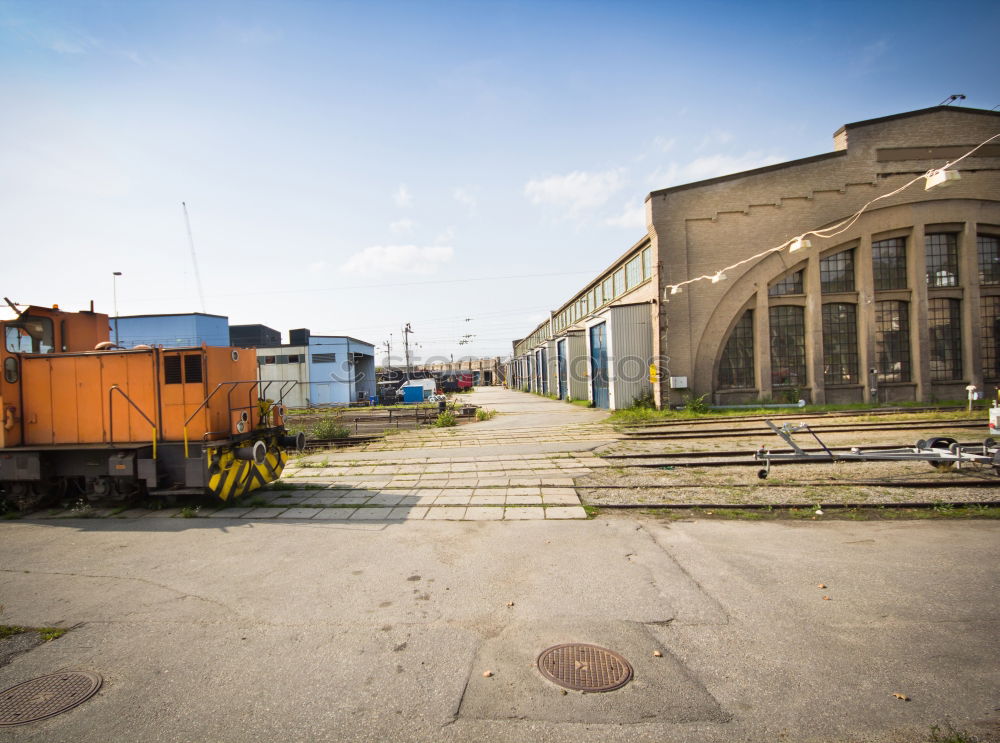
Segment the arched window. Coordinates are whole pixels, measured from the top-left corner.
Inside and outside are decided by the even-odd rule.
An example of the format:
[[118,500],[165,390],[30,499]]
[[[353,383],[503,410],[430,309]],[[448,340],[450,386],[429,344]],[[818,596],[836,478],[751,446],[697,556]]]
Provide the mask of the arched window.
[[909,321],[909,304],[903,301],[888,300],[875,302],[875,366],[882,381],[909,382],[911,378],[911,367]]
[[718,374],[718,388],[722,389],[731,388],[750,388],[755,387],[753,344],[753,310],[747,310],[733,328],[721,356]]
[[770,350],[772,373],[772,386],[777,387],[804,387],[807,383],[806,368],[804,308],[800,306],[782,305],[769,307],[770,335]]
[[982,339],[982,372],[985,379],[995,380],[1000,378],[1000,296],[982,296],[981,309]]
[[936,298],[928,300],[928,321],[930,328],[930,351],[931,379],[935,381],[951,381],[961,379],[963,375],[960,301],[956,299]]
[[847,303],[829,303],[822,306],[824,368],[824,380],[826,384],[858,384],[859,378],[856,305]]

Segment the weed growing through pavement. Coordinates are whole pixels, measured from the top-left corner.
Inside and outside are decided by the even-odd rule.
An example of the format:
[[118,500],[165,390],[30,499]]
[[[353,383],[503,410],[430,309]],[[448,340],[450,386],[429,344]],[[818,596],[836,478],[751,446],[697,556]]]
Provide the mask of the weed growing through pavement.
[[950,723],[946,723],[947,729],[943,731],[939,726],[935,725],[931,726],[931,736],[928,743],[979,743],[980,739],[962,731],[956,730]]
[[432,425],[436,427],[452,427],[457,425],[457,421],[455,415],[452,413],[447,411],[439,414]]
[[197,518],[201,507],[199,506],[185,506],[180,510],[179,515],[182,518]]
[[91,504],[82,498],[79,498],[70,509],[74,517],[81,518],[93,518],[96,514]]

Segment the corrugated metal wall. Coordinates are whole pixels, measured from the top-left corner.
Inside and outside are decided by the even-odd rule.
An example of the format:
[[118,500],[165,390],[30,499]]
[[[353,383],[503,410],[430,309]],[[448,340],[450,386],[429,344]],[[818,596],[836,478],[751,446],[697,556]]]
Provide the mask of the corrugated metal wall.
[[610,310],[609,326],[610,332],[610,355],[609,362],[612,388],[611,409],[621,409],[630,407],[635,399],[652,393],[652,386],[649,380],[649,368],[652,358],[652,348],[651,309],[649,304],[644,304],[612,306]]

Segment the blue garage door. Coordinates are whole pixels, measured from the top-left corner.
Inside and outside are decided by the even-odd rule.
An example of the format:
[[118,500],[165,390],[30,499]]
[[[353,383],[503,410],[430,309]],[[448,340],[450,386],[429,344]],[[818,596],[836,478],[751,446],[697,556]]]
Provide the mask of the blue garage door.
[[608,363],[606,343],[606,324],[602,323],[590,328],[590,359],[593,401],[595,407],[609,409],[608,368]]
[[566,370],[567,372],[566,357],[566,340],[557,342],[558,383],[558,395],[559,399],[566,399],[567,389]]

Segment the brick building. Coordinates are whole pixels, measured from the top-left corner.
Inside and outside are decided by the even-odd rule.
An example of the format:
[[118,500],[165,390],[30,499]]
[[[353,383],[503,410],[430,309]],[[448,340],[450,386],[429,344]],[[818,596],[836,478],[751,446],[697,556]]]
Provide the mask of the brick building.
[[[671,289],[698,276],[717,276],[721,270],[809,231],[839,225],[868,202],[959,156],[1000,131],[1000,112],[941,106],[849,124],[836,131],[830,153],[653,192],[646,199],[647,235],[525,339],[515,342],[510,385],[560,396],[574,388],[600,406],[623,407],[650,391],[659,405],[679,402],[681,393],[704,395],[717,404],[800,397],[816,403],[964,398],[968,383],[989,391],[1000,382],[1000,138],[983,147],[957,166],[962,178],[926,190],[924,178],[897,195],[878,201],[829,239],[810,237],[811,246],[793,252],[785,248],[726,271],[724,275]],[[642,373],[646,361],[653,366],[653,375]],[[558,355],[561,342],[569,356]]]

